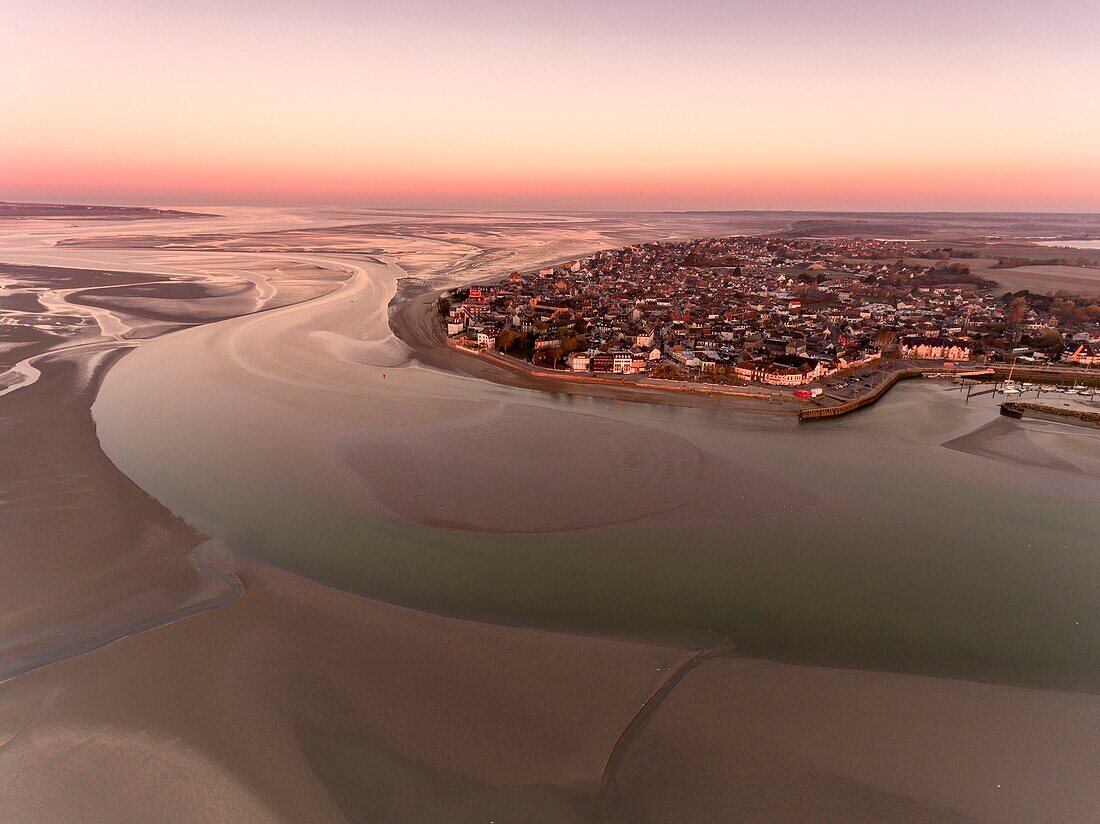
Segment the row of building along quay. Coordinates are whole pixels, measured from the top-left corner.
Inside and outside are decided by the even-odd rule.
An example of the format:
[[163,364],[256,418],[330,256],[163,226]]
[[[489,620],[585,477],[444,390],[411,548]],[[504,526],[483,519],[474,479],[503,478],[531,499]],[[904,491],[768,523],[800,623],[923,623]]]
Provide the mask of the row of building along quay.
[[643,375],[674,380],[794,387],[815,383],[841,372],[888,364],[895,370],[908,361],[1091,365],[1100,361],[1100,305],[1074,295],[1006,294],[942,250],[930,251],[899,242],[863,239],[817,240],[754,236],[633,245],[529,273],[514,272],[502,281],[456,290],[441,298],[439,310],[452,343],[475,350],[493,350],[542,368],[575,372]]

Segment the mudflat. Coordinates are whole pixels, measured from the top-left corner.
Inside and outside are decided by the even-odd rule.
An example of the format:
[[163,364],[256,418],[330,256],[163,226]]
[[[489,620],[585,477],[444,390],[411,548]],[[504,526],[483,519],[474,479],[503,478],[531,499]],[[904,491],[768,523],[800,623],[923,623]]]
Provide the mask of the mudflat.
[[1100,441],[1090,433],[1077,431],[1066,424],[1031,419],[1016,420],[1001,416],[971,432],[942,444],[947,448],[1029,467],[1067,472],[1090,478],[1100,475]]
[[[806,505],[809,494],[785,481],[754,472],[727,459],[707,453],[683,438],[652,428],[569,411],[510,404],[462,421],[394,434],[363,432],[346,443],[345,462],[363,477],[373,495],[400,516],[417,523],[450,529],[495,532],[549,532],[583,529],[638,520],[700,519],[718,510],[735,519],[757,518],[776,509]],[[499,460],[501,450],[515,454],[515,461]],[[751,474],[752,485],[743,482]]]
[[[188,325],[252,311],[265,305],[253,295],[244,303],[239,295],[256,292],[256,286],[244,279],[179,281],[155,273],[0,264],[0,278],[12,299],[3,308],[10,329],[27,331],[24,338],[8,344],[7,361],[23,358],[0,382],[0,466],[0,546],[5,572],[0,578],[0,681],[54,660],[78,654],[129,633],[146,629],[225,602],[241,593],[241,583],[220,563],[211,561],[211,548],[192,552],[207,539],[141,490],[112,464],[99,447],[90,408],[105,373],[137,344],[174,327],[159,321]],[[340,282],[328,272],[312,285],[314,294],[333,289]],[[174,309],[141,309],[133,301],[155,307],[164,302]],[[79,314],[90,306],[90,317]]]
[[143,492],[113,466],[99,448],[89,406],[103,371],[126,350],[114,349],[48,360],[39,381],[4,398],[0,411],[0,463],[5,467],[0,489],[3,505],[0,532],[4,571],[0,585],[0,679],[76,650],[91,640],[105,640],[131,626],[157,618],[193,598],[217,600],[223,593],[217,587],[198,593],[203,578],[187,554],[204,538]]
[[[897,570],[879,614],[918,646],[966,638],[964,653],[1022,666],[1045,651],[1030,636],[983,648],[963,616],[901,602],[942,588],[930,571],[946,566],[979,623],[1009,592],[964,566],[968,539],[893,567],[889,556],[912,548],[889,535],[890,521],[854,472],[843,473],[815,458],[832,429],[809,429],[802,455],[787,450],[773,419],[751,416],[715,435],[730,419],[663,407],[628,409],[691,416],[688,428],[645,426],[549,405],[504,383],[482,386],[474,359],[428,346],[411,357],[389,328],[408,321],[437,332],[431,306],[394,302],[388,266],[371,288],[342,291],[340,266],[324,271],[325,255],[384,249],[425,280],[421,293],[630,238],[720,229],[731,217],[562,218],[292,214],[281,238],[278,215],[235,213],[189,251],[183,229],[170,250],[118,240],[133,227],[95,235],[95,243],[15,249],[26,259],[85,254],[116,244],[119,276],[29,273],[6,308],[28,332],[0,405],[0,550],[13,578],[0,581],[2,637],[31,643],[4,651],[11,669],[0,691],[0,819],[24,822],[213,821],[725,821],[730,820],[1033,821],[1037,811],[1058,821],[1090,821],[1100,802],[1100,702],[1086,661],[1072,691],[745,658],[722,637],[707,652],[604,632],[562,632],[436,615],[340,591],[256,561],[193,552],[204,538],[127,479],[101,451],[87,407],[105,373],[178,340],[176,367],[203,354],[236,358],[302,450],[315,442],[349,486],[429,543],[460,529],[463,541],[521,541],[533,525],[583,552],[606,519],[659,523],[709,510],[731,540],[754,522],[798,517],[808,498],[796,484],[770,480],[758,467],[787,459],[814,489],[853,499],[842,528],[857,537],[867,521],[883,525],[881,552],[845,554],[846,543],[807,543],[802,577],[790,578],[792,602],[813,603],[815,580],[839,565]],[[952,498],[993,474],[1045,472],[1070,503],[1088,501],[1093,457],[1055,427],[1026,425],[1027,452],[1003,424],[982,433],[973,403],[951,430],[968,450],[940,449],[941,438],[919,453],[945,482],[941,516],[952,518]],[[889,462],[944,425],[915,388],[838,427],[851,451],[876,436]],[[1068,623],[1042,635],[1071,659],[1081,658],[1092,614],[1076,568],[1057,575],[1022,552],[996,556],[1074,607],[1035,615]],[[722,589],[722,598],[744,597],[747,625],[766,627],[776,616],[763,601],[788,570],[775,547],[759,549],[756,571],[722,555],[717,568],[734,584],[750,573],[761,591]],[[276,309],[208,352],[187,351],[186,340],[211,343],[213,326],[163,338],[168,329],[222,316],[218,301],[252,312]],[[331,415],[371,422],[335,445],[296,422],[297,405],[331,395]],[[835,579],[852,587],[813,621],[858,620],[872,600],[869,576]],[[532,450],[548,473],[536,481],[484,453],[494,432],[507,450]],[[687,544],[652,570],[697,563],[706,552]],[[78,318],[67,330],[41,331],[37,308]],[[57,640],[74,629],[113,629],[76,649]],[[682,582],[652,575],[646,589],[658,605]],[[275,308],[325,293],[323,312]],[[214,427],[180,409],[193,437]],[[205,585],[221,581],[223,598],[201,601]],[[579,565],[571,593],[594,584]],[[146,287],[163,276],[200,285]],[[622,597],[613,587],[589,592],[592,599]],[[93,288],[94,306],[67,300]],[[839,654],[826,633],[820,657]],[[983,472],[951,474],[957,460]],[[639,582],[615,569],[622,590]],[[551,481],[567,468],[571,485]],[[312,553],[329,549],[315,534]]]

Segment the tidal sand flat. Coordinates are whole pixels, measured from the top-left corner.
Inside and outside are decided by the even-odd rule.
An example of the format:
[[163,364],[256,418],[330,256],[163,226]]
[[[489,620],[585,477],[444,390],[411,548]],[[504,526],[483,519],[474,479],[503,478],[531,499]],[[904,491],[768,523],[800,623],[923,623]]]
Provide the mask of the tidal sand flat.
[[618,736],[653,690],[692,653],[681,650],[466,622],[383,605],[262,567],[241,569],[248,593],[228,605],[29,673],[3,685],[0,713],[0,802],[11,821],[98,822],[153,820],[168,822],[375,821],[393,822],[514,820],[555,822],[590,821],[603,769]]
[[[222,605],[17,674],[0,685],[0,806],[16,821],[724,821],[738,818],[1033,821],[1038,809],[1061,821],[1089,821],[1098,798],[1096,610],[1094,476],[940,447],[996,419],[996,407],[927,385],[903,386],[876,408],[824,428],[726,410],[628,403],[500,384],[420,359],[392,333],[393,299],[405,259],[432,290],[635,238],[709,233],[733,218],[368,215],[242,211],[203,221],[201,252],[185,248],[198,224],[173,223],[174,248],[127,248],[117,224],[81,234],[95,244],[57,246],[47,230],[0,242],[22,265],[51,261],[238,285],[222,297],[238,301],[315,266],[330,270],[336,290],[307,302],[140,340],[142,312],[181,309],[188,299],[129,293],[130,307],[86,306],[133,325],[116,344],[136,347],[109,369],[95,403],[96,431],[108,458],[157,500],[225,543],[246,593]],[[1044,450],[1082,470],[1072,442],[1028,432]],[[160,545],[165,563],[184,565],[196,528],[182,524],[179,545]],[[92,594],[109,592],[110,554],[102,568],[76,567]],[[38,381],[0,398],[0,412],[52,381],[47,367]],[[477,484],[500,505],[483,509]],[[105,522],[119,504],[101,500]]]
[[624,812],[623,820],[644,822],[689,821],[942,822],[977,821],[1027,823],[1039,818],[1063,822],[1086,822],[1093,819],[1100,792],[1092,778],[1100,768],[1100,745],[1094,732],[1100,724],[1100,702],[1095,695],[1051,692],[939,679],[817,667],[807,668],[760,660],[727,658],[710,660],[690,672],[649,719],[643,720],[605,792]]
[[[240,594],[240,582],[205,550],[193,552],[205,538],[142,491],[112,464],[100,449],[90,408],[106,372],[136,346],[168,328],[161,321],[190,325],[257,309],[264,302],[238,297],[257,288],[244,276],[220,282],[208,273],[186,283],[152,272],[4,264],[0,268],[5,291],[20,295],[24,300],[6,306],[7,328],[42,331],[11,346],[6,357],[13,364],[0,378],[3,475],[0,479],[0,544],[5,555],[5,572],[0,583],[0,680],[45,663],[79,653],[127,633],[142,630],[222,603]],[[327,273],[313,288],[322,292],[334,287]]]
[[[440,528],[493,532],[550,532],[585,529],[646,519],[700,519],[720,510],[732,521],[757,517],[783,506],[809,505],[806,491],[704,451],[690,441],[664,430],[563,410],[507,403],[471,419],[393,434],[362,432],[348,439],[345,460],[367,483],[373,496],[410,521]],[[748,474],[753,476],[751,487],[743,483]]]
[[68,300],[76,304],[113,309],[152,320],[194,322],[198,320],[214,320],[235,316],[255,307],[255,286],[248,282],[209,284],[186,282],[169,282],[167,283],[143,284],[104,289],[84,289],[68,295]]
[[964,435],[943,443],[946,448],[995,459],[1011,464],[1070,473],[1088,478],[1100,477],[1100,440],[1088,433],[1076,431],[1068,425],[1031,419],[1024,421],[1001,416]]
[[88,407],[103,373],[122,352],[117,350],[53,359],[41,364],[42,375],[34,384],[6,395],[0,408],[0,464],[5,468],[0,484],[0,540],[4,571],[0,581],[0,681],[37,664],[78,651],[91,641],[109,639],[129,627],[169,613],[186,602],[219,600],[229,590],[206,582],[187,554],[203,538],[119,473],[99,448]]
[[136,819],[170,822],[381,821],[392,822],[518,820],[537,822],[724,821],[733,819],[1029,822],[1040,808],[1059,821],[1088,822],[1100,795],[1091,777],[1100,766],[1100,746],[1092,732],[1100,719],[1097,697],[879,673],[796,666],[736,657],[714,658],[693,669],[654,707],[647,700],[692,657],[690,651],[450,619],[373,602],[258,565],[239,569],[248,593],[232,603],[7,681],[0,693],[0,800],[12,820],[82,824]]
[[[504,623],[697,645],[733,641],[745,652],[788,659],[1090,690],[1100,676],[1096,637],[1096,578],[1073,573],[1086,564],[1097,523],[1094,482],[1078,476],[1007,472],[995,462],[940,447],[997,416],[995,407],[928,383],[899,387],[885,404],[824,428],[802,427],[786,417],[736,414],[738,410],[629,403],[499,384],[425,363],[395,338],[391,325],[402,309],[392,299],[405,272],[395,260],[374,261],[344,252],[292,251],[286,257],[321,259],[357,272],[347,286],[317,302],[168,335],[130,356],[111,372],[96,405],[100,436],[115,461],[171,508],[226,539],[233,551],[371,598],[435,612]],[[641,430],[659,461],[672,443],[688,442],[717,467],[732,461],[737,483],[702,485],[692,508],[660,512],[615,489],[628,520],[599,519],[600,495],[615,487],[584,480],[632,475],[650,453],[597,444],[585,431],[620,424],[627,440]],[[451,254],[464,282],[482,277],[468,247],[484,243],[487,267],[511,267],[522,238],[495,239],[486,229],[436,236],[421,218],[417,237],[397,243],[421,264]],[[515,518],[491,520],[464,485],[464,465],[486,466],[492,458],[496,475],[476,480],[538,517],[537,532],[515,532]],[[567,477],[545,481],[540,459],[527,460],[516,427],[534,406],[559,415],[551,428],[534,412],[530,429],[544,457],[552,440],[576,460]],[[434,528],[432,492],[459,496]],[[497,451],[480,427],[488,419],[508,434]],[[687,481],[667,472],[662,481],[674,503]],[[355,242],[328,227],[318,231],[318,244]],[[537,239],[569,226],[530,221]],[[583,244],[591,240],[592,223],[576,220]],[[442,289],[445,269],[421,270]],[[472,423],[474,449],[463,446],[461,432]],[[361,442],[367,453],[349,462],[348,450]],[[593,448],[570,453],[573,436]],[[364,234],[360,246],[386,240]]]

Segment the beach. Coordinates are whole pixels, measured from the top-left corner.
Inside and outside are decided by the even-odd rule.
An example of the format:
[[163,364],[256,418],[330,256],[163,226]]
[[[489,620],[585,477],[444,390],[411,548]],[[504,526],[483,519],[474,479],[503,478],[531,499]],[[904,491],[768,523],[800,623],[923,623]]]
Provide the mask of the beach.
[[[1097,801],[1090,778],[1100,766],[1094,731],[1100,715],[1095,697],[878,673],[793,666],[737,657],[713,658],[693,669],[651,714],[635,723],[635,712],[691,653],[678,650],[458,621],[395,608],[328,589],[270,569],[239,570],[249,591],[231,604],[32,672],[0,688],[0,788],[5,820],[62,822],[157,821],[485,821],[712,821],[733,817],[851,821],[854,814],[878,821],[1030,821],[1038,808],[1056,820],[1087,822]],[[638,728],[608,776],[603,772],[618,737],[633,722]]]
[[[63,284],[85,317],[75,349],[14,351],[41,374],[0,398],[3,639],[19,639],[0,652],[0,822],[227,821],[724,821],[729,819],[1032,822],[1038,809],[1053,820],[1087,822],[1100,802],[1097,686],[1084,536],[1067,530],[1049,499],[1088,501],[1093,462],[1057,425],[1029,421],[1022,461],[1014,421],[981,431],[993,412],[907,385],[869,412],[822,429],[742,412],[734,397],[710,409],[616,402],[627,398],[487,377],[482,360],[416,337],[439,334],[431,293],[509,267],[555,259],[616,240],[623,226],[511,217],[501,240],[472,219],[419,227],[415,242],[404,225],[337,231],[330,216],[257,213],[264,251],[231,249],[247,214],[195,221],[196,250],[113,242],[133,226],[97,227],[94,247],[0,244],[0,257],[30,267],[45,258],[136,274],[114,297],[90,276]],[[931,496],[951,535],[980,521],[1003,525],[986,545],[941,542],[914,554],[921,512],[886,511],[874,493],[900,476],[907,495]],[[953,497],[980,484],[998,491],[976,517]],[[805,521],[810,540],[755,545],[752,539]],[[1051,598],[1025,613],[1011,598],[1023,579]],[[878,464],[858,453],[868,437],[884,444]],[[897,467],[915,460],[930,480],[907,478]],[[1038,553],[1000,551],[1026,534]],[[193,285],[138,286],[194,273]],[[141,230],[158,239],[168,225],[146,219]],[[657,217],[635,234],[669,232]],[[673,231],[704,231],[677,217]],[[652,630],[675,626],[679,641]],[[414,271],[423,283],[397,286]]]
[[41,365],[43,375],[32,385],[4,398],[0,452],[7,473],[3,486],[4,516],[0,523],[0,543],[5,549],[5,573],[0,584],[0,600],[3,604],[0,680],[51,659],[71,654],[93,639],[105,639],[192,602],[218,603],[227,592],[204,580],[187,554],[204,538],[145,494],[115,468],[97,446],[89,406],[102,374],[123,351],[109,352],[90,352],[78,358],[52,360]]

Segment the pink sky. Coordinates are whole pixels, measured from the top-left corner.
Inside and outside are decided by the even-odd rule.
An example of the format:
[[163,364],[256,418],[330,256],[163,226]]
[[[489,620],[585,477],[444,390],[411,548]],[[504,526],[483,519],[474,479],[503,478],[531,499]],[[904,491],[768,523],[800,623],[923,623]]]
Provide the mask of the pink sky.
[[771,3],[709,2],[543,1],[405,2],[141,3],[76,0],[61,5],[9,0],[0,7],[1,68],[0,199],[215,203],[342,203],[377,206],[690,208],[1100,210],[1100,64],[1094,43],[1100,26],[1100,2],[927,2],[775,0]]

